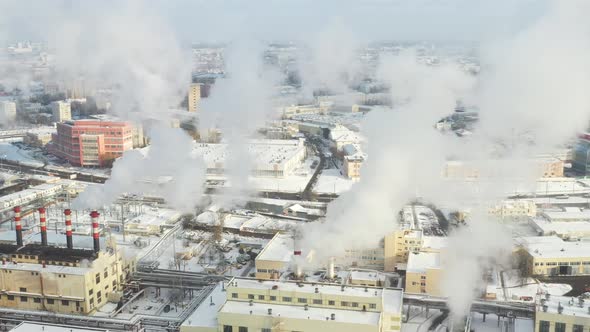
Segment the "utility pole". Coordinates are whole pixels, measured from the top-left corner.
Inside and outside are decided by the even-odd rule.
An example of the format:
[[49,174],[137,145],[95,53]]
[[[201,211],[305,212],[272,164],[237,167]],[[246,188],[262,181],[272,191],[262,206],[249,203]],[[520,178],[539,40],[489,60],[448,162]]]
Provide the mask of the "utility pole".
[[121,219],[122,227],[123,241],[126,242],[125,227],[125,221],[123,207],[123,203],[122,201],[120,205],[121,209]]

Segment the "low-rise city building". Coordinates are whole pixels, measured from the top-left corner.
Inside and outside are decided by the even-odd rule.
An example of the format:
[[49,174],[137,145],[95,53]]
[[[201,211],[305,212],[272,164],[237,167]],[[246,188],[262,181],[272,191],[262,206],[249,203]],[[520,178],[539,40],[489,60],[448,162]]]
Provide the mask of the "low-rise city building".
[[556,236],[544,236],[540,237],[523,237],[516,239],[517,247],[515,253],[521,260],[522,272],[534,276],[561,276],[584,275],[590,274],[590,243],[581,241],[569,242],[562,239]]
[[535,324],[535,332],[550,332],[554,331],[559,332],[567,331],[578,332],[583,332],[588,331],[590,324],[590,307],[589,302],[582,297],[574,298],[575,297],[556,296],[549,294],[540,294],[536,300]]
[[423,293],[434,296],[441,296],[441,286],[440,284],[442,276],[441,253],[433,252],[414,252],[409,255],[406,271],[405,286],[405,291],[409,293]]

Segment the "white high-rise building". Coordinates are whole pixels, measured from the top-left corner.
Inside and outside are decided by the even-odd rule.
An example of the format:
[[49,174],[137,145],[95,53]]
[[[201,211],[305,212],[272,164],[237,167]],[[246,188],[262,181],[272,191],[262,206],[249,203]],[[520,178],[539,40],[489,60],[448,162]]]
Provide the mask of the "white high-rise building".
[[71,105],[69,102],[61,101],[56,101],[51,104],[52,111],[53,117],[54,122],[63,122],[69,120],[71,120]]
[[200,92],[201,94],[201,84],[197,83],[192,83],[189,88],[188,99],[188,111],[191,112],[197,112],[199,109],[199,104],[201,97]]
[[3,101],[1,102],[0,103],[0,121],[13,122],[16,120],[16,103],[11,101]]

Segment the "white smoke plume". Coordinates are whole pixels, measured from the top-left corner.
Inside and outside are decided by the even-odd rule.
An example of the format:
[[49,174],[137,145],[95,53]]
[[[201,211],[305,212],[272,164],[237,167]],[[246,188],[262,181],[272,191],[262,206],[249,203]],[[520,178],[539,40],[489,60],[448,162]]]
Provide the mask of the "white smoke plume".
[[103,186],[92,186],[78,196],[72,203],[72,208],[81,209],[93,208],[114,203],[122,194],[149,195],[163,198],[173,207],[184,212],[192,212],[204,192],[205,168],[200,157],[193,156],[193,139],[182,131],[172,128],[156,128],[151,133],[151,143],[145,155],[138,150],[128,151],[119,159],[115,163],[110,177]]
[[263,64],[263,50],[262,45],[256,42],[236,41],[226,49],[225,56],[227,77],[218,80],[212,89],[210,97],[202,101],[202,113],[199,119],[201,132],[205,132],[211,128],[219,128],[222,133],[223,141],[227,146],[224,167],[225,173],[231,185],[228,193],[222,197],[227,200],[220,202],[224,208],[230,208],[234,203],[230,197],[235,197],[246,194],[251,191],[248,180],[255,163],[249,150],[249,141],[256,137],[256,130],[273,116],[271,100],[274,83],[278,82],[278,74]]
[[413,53],[404,53],[397,57],[389,58],[383,61],[381,72],[382,78],[391,84],[393,100],[399,105],[392,110],[370,112],[362,125],[362,130],[368,141],[366,149],[368,157],[361,170],[363,177],[361,181],[353,186],[352,190],[343,194],[329,205],[325,222],[308,224],[305,230],[304,248],[313,249],[328,256],[340,254],[346,249],[362,249],[376,247],[383,236],[397,227],[396,219],[398,211],[411,199],[415,197],[419,185],[440,179],[440,172],[445,160],[445,142],[449,139],[434,130],[433,125],[438,119],[454,110],[457,100],[472,87],[473,79],[455,68],[451,63],[434,68],[418,63]]

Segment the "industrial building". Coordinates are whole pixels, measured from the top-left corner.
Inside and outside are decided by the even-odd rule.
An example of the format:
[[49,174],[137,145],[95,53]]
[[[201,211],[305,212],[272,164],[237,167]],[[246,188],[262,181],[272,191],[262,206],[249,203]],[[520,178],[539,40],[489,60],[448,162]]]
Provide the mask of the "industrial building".
[[263,281],[254,279],[234,278],[226,285],[219,285],[210,296],[211,302],[202,304],[181,326],[181,332],[246,331],[304,331],[308,332],[325,331],[362,332],[366,331],[385,332],[401,330],[403,294],[402,289],[348,286],[333,284],[280,281]]
[[[275,177],[280,178],[285,177],[293,173],[293,171],[299,167],[306,156],[306,150],[303,138],[296,140],[252,140],[247,144],[248,151],[251,156],[252,161],[251,166],[244,162],[244,167],[250,166],[252,175],[260,177]],[[222,175],[225,171],[225,164],[228,157],[227,145],[223,143],[219,144],[198,143],[195,148],[195,154],[203,157],[207,166],[207,174],[212,175]]]
[[282,274],[288,270],[292,262],[293,256],[294,245],[293,235],[277,233],[269,242],[257,256],[255,260],[256,277],[257,279],[272,280],[278,280]]
[[423,293],[434,296],[441,296],[441,285],[440,285],[442,274],[441,253],[435,252],[412,252],[409,256],[406,270],[405,285],[405,291],[408,293]]
[[133,149],[133,130],[131,124],[127,122],[99,121],[91,120],[76,120],[57,124],[57,133],[52,135],[52,143],[48,146],[51,153],[66,160],[71,164],[77,166],[97,166],[101,167],[106,166],[115,159],[122,156],[123,152]]
[[582,241],[568,242],[556,236],[543,236],[541,237],[522,237],[516,239],[517,247],[515,253],[522,261],[525,271],[530,275],[537,276],[590,275],[590,243]]
[[35,241],[24,242],[19,206],[14,208],[16,243],[0,245],[0,255],[2,259],[0,285],[0,305],[9,308],[33,310],[41,310],[62,313],[90,314],[109,301],[117,302],[122,294],[122,287],[130,273],[134,271],[135,262],[124,257],[118,249],[114,241],[108,241],[100,237],[99,214],[95,211],[91,212],[92,226],[92,242],[89,237],[74,237],[72,231],[71,210],[64,210],[66,229],[62,245],[48,245],[48,235],[44,208],[39,208],[40,244]]
[[535,326],[535,332],[563,332],[567,331],[578,332],[584,332],[589,330],[590,324],[590,303],[582,297],[577,297],[555,296],[547,293],[540,295],[536,301]]

